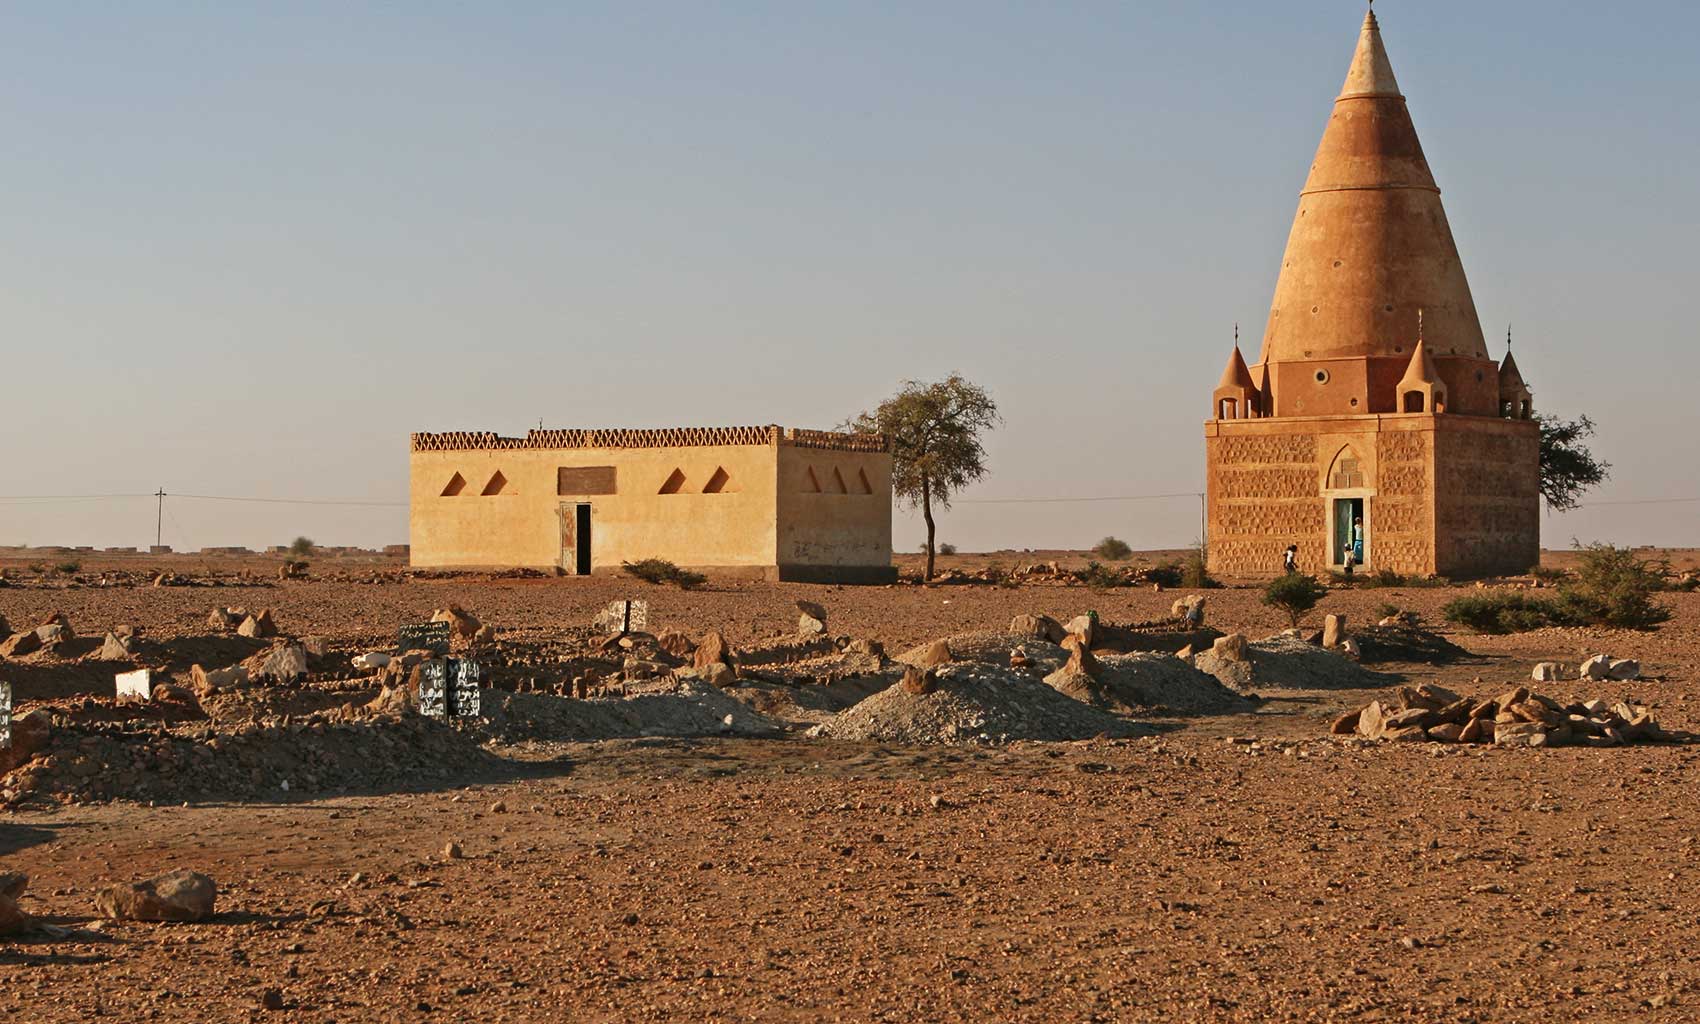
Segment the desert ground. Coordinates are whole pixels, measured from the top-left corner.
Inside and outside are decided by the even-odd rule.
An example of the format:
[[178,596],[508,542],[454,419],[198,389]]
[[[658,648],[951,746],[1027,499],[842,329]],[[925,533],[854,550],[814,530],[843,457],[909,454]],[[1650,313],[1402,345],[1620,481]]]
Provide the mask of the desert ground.
[[[0,869],[29,875],[17,906],[33,920],[0,943],[0,1014],[14,1021],[1535,1021],[1700,1020],[1700,901],[1694,856],[1700,772],[1700,593],[1662,594],[1676,616],[1654,632],[1566,629],[1484,637],[1446,625],[1438,609],[1477,584],[1335,588],[1305,622],[1342,614],[1354,636],[1394,610],[1414,616],[1436,655],[1353,660],[1331,650],[1232,692],[1208,677],[1188,705],[1182,676],[1147,707],[1106,711],[1072,699],[1038,725],[1013,697],[995,734],[911,714],[906,741],[835,736],[880,698],[899,710],[944,696],[903,694],[903,653],[948,636],[958,662],[979,651],[1005,675],[1014,646],[1043,663],[1061,648],[1007,637],[1014,617],[1095,614],[1111,636],[1159,636],[1178,596],[1205,595],[1207,628],[1260,641],[1290,625],[1248,580],[1210,591],[1069,585],[1045,574],[984,583],[975,574],[1037,563],[1085,564],[1079,552],[1006,553],[942,558],[956,583],[845,587],[714,579],[689,592],[615,576],[405,572],[395,559],[316,559],[303,579],[277,579],[277,558],[85,556],[63,572],[39,556],[1,557],[0,615],[18,632],[61,614],[75,639],[0,661],[20,718],[45,708],[54,733],[38,758],[0,779]],[[1647,707],[1667,735],[1659,743],[1541,748],[1370,740],[1329,734],[1341,714],[1422,684],[1484,699],[1525,684],[1564,702],[1595,698]],[[396,629],[453,605],[494,629],[476,647],[490,674],[483,719],[421,720],[397,669],[355,670],[353,656],[396,649]],[[177,869],[200,871],[217,882],[216,913],[199,922],[112,921],[96,909],[97,892]],[[307,679],[197,688],[196,671],[255,664],[297,641],[311,652]],[[721,632],[742,677],[725,690],[679,681],[694,655],[669,656],[668,633],[698,642]],[[1640,660],[1641,679],[1529,683],[1538,662],[1575,666],[1599,653]],[[591,621],[612,600],[646,600],[649,636],[624,651]],[[114,671],[149,665],[169,690],[146,705],[114,701]],[[278,637],[247,637],[209,624],[212,609],[272,610]],[[799,639],[799,599],[826,609],[825,637]],[[106,633],[133,631],[125,659],[102,658]],[[1057,695],[1029,668],[1017,696]],[[1659,553],[1692,568],[1694,551]]]

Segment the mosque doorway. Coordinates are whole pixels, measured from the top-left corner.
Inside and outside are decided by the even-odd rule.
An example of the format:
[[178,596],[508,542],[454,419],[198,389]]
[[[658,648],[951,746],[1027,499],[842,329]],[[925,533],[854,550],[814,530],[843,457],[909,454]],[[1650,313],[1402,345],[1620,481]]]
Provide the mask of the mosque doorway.
[[591,575],[591,505],[587,503],[561,503],[559,510],[561,537],[561,566],[568,575]]
[[1332,542],[1329,562],[1332,567],[1344,568],[1348,548],[1352,551],[1354,564],[1359,567],[1366,565],[1368,560],[1369,546],[1368,518],[1366,514],[1366,499],[1362,497],[1333,498],[1332,505]]

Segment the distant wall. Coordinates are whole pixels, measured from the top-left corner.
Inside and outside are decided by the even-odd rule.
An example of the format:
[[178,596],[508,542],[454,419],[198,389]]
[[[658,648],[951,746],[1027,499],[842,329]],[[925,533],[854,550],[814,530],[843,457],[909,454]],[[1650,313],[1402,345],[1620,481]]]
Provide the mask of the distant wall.
[[892,517],[891,456],[884,452],[851,452],[827,449],[780,447],[778,463],[777,565],[781,579],[835,578],[857,581],[895,579],[891,562]]

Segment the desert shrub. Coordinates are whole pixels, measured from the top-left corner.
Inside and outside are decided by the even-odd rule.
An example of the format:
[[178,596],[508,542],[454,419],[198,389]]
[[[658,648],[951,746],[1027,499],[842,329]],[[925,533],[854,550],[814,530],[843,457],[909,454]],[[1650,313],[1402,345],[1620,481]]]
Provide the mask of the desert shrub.
[[1178,561],[1169,561],[1158,564],[1147,571],[1146,575],[1149,580],[1165,588],[1175,588],[1183,585],[1184,577],[1181,565]]
[[1405,585],[1406,579],[1403,575],[1391,569],[1384,568],[1375,573],[1374,578],[1376,586],[1391,588]]
[[1529,572],[1530,576],[1547,584],[1555,584],[1568,579],[1569,575],[1565,570],[1537,564],[1531,568]]
[[1126,585],[1126,580],[1116,571],[1103,565],[1095,560],[1088,562],[1081,578],[1086,585],[1095,589],[1108,589]]
[[54,568],[56,572],[63,574],[74,574],[80,571],[82,567],[81,563],[77,561],[68,561],[57,564]]
[[706,581],[706,576],[684,569],[667,560],[655,558],[650,558],[635,562],[622,562],[622,568],[627,574],[653,584],[672,584],[684,589],[691,589]]
[[1106,536],[1092,550],[1094,554],[1103,559],[1111,561],[1121,561],[1130,558],[1133,552],[1130,546],[1125,542],[1112,536]]
[[1297,627],[1306,613],[1313,609],[1328,592],[1328,588],[1312,577],[1296,573],[1289,573],[1273,578],[1266,587],[1262,600],[1265,605],[1280,609],[1288,615],[1293,626]]
[[314,553],[316,545],[311,539],[305,536],[297,536],[288,547],[288,554],[299,559],[306,558]]
[[1206,544],[1200,540],[1189,552],[1181,565],[1181,584],[1191,588],[1207,589],[1220,587],[1220,583],[1210,576],[1208,570],[1208,549]]
[[1671,618],[1671,610],[1653,600],[1653,595],[1667,587],[1668,563],[1638,558],[1632,549],[1597,543],[1582,547],[1576,581],[1561,588],[1558,601],[1567,618],[1577,622],[1647,630]]
[[938,546],[938,554],[953,556],[958,553],[958,549],[954,544],[948,543],[943,543]]
[[1674,591],[1690,593],[1700,590],[1700,576],[1687,575],[1671,583],[1669,589]]
[[1502,634],[1527,631],[1547,626],[1568,624],[1566,612],[1556,600],[1533,596],[1521,591],[1490,591],[1457,598],[1443,606],[1442,615],[1447,621],[1484,633]]

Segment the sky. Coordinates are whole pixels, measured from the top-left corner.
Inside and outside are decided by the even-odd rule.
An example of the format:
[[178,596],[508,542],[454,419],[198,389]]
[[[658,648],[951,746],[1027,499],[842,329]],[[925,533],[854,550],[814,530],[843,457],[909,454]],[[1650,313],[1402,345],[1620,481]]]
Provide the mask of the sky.
[[[167,497],[162,537],[175,547],[282,544],[301,533],[327,545],[405,543],[408,433],[418,430],[760,424],[831,428],[912,380],[962,373],[993,393],[1005,422],[988,440],[989,473],[941,518],[940,538],[964,549],[1082,547],[1113,534],[1140,548],[1182,546],[1198,538],[1204,419],[1237,323],[1255,354],[1300,188],[1353,51],[1364,6],[1347,0],[1168,2],[722,2],[98,3],[6,4],[0,63],[0,136],[8,141],[0,200],[0,428],[9,457],[0,492],[0,544],[150,545],[156,530],[154,498],[59,500],[59,496],[167,494],[357,501],[372,505],[259,504]],[[1700,281],[1700,139],[1691,98],[1700,90],[1700,4],[1661,0],[1626,7],[1573,0],[1384,0],[1377,8],[1388,50],[1438,181],[1494,356],[1509,324],[1539,411],[1596,420],[1595,451],[1615,468],[1589,509],[1544,518],[1543,541],[1700,545],[1700,503],[1605,504],[1699,497],[1694,289]],[[917,516],[898,511],[894,546],[911,550],[923,534]],[[996,500],[1156,495],[1170,500],[997,504]]]

